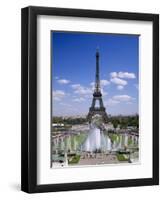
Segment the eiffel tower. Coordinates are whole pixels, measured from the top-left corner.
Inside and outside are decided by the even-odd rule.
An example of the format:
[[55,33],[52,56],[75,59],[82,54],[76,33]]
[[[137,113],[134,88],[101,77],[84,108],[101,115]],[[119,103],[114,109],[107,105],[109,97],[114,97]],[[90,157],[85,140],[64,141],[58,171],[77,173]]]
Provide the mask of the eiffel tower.
[[[93,116],[97,114],[101,116],[103,120],[103,122],[107,123],[108,122],[108,118],[105,108],[103,104],[102,95],[100,85],[99,68],[99,52],[97,48],[96,53],[96,67],[95,84],[95,88],[94,90],[92,104],[90,108],[89,107],[89,112],[87,116],[87,119],[89,122],[90,123]],[[99,106],[97,108],[96,105],[97,100],[99,102]]]

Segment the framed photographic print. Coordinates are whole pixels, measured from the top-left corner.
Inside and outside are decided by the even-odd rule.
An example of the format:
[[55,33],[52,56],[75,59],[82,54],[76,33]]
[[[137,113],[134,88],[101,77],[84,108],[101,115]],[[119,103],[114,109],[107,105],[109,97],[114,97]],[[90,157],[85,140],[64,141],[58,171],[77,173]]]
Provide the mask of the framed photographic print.
[[159,185],[159,179],[159,16],[155,14],[133,13],[104,11],[39,7],[30,6],[22,9],[22,138],[22,150],[21,163],[22,190],[29,193],[74,190],[93,189],[150,185]]

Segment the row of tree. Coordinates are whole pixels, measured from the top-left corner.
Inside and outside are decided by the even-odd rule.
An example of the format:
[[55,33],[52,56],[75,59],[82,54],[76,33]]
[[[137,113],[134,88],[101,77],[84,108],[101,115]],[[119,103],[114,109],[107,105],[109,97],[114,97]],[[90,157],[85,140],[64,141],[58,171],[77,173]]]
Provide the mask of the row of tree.
[[137,115],[133,116],[120,116],[112,117],[111,116],[110,121],[113,125],[113,127],[116,129],[119,125],[120,129],[124,129],[128,127],[129,126],[137,128],[139,128],[139,116]]
[[[112,123],[114,128],[121,127],[119,128],[124,129],[128,127],[128,126],[132,126],[133,127],[139,128],[139,116],[137,115],[133,115],[135,116],[110,116],[109,118],[109,122]],[[52,120],[53,123],[58,123],[56,124],[62,123],[66,125],[72,125],[81,124],[85,124],[87,121],[86,117],[79,117],[75,118],[69,117],[70,118],[57,117],[53,117]]]
[[83,124],[87,122],[86,118],[82,117],[75,118],[69,117],[70,118],[57,117],[53,117],[52,119],[52,123],[58,123],[56,124],[62,123],[66,125],[70,125]]

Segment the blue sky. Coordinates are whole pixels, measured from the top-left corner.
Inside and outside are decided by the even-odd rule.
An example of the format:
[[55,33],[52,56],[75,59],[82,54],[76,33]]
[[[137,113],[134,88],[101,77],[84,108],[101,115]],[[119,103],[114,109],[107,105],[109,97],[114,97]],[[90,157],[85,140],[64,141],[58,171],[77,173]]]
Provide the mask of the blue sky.
[[52,54],[52,112],[53,116],[63,116],[86,115],[91,105],[92,99],[93,88],[95,76],[96,59],[95,55],[97,47],[99,49],[100,57],[100,71],[101,87],[103,95],[104,106],[105,106],[108,114],[115,115],[128,115],[138,113],[138,71],[139,67],[138,65],[139,61],[138,54],[139,36],[135,35],[104,34],[68,32],[52,32],[52,44],[51,46]]

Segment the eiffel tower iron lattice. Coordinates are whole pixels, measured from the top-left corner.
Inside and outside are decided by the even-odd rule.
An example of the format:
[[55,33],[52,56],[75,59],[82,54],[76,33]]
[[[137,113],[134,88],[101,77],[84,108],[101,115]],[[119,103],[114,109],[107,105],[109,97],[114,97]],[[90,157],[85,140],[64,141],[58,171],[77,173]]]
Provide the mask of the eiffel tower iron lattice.
[[[88,120],[90,124],[91,121],[93,116],[97,114],[101,116],[104,122],[107,123],[108,121],[108,117],[106,111],[106,110],[103,103],[101,89],[100,85],[99,66],[99,52],[97,49],[96,54],[96,66],[95,83],[95,88],[94,90],[92,104],[90,108],[89,107],[89,112],[87,116],[87,120]],[[97,100],[99,102],[99,106],[97,108],[96,105]]]

